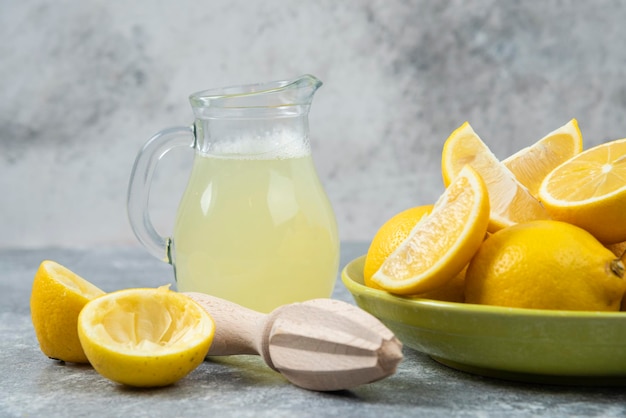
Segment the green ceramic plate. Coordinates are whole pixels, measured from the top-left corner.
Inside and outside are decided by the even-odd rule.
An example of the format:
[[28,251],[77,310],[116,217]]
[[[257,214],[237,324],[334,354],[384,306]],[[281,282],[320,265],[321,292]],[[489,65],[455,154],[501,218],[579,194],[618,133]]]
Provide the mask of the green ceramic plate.
[[347,264],[342,273],[342,281],[353,296],[357,305],[380,319],[406,346],[427,354],[437,361],[456,369],[481,375],[522,381],[561,384],[626,385],[626,312],[611,313],[560,311],[508,308],[399,297],[364,286],[362,274],[365,256],[361,256]]

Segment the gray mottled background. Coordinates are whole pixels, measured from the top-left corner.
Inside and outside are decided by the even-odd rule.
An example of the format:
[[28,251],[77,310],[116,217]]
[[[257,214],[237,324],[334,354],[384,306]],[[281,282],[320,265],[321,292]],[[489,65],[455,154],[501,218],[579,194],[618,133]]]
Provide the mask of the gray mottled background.
[[[128,179],[137,150],[156,130],[193,121],[187,95],[207,88],[287,78],[310,72],[326,82],[314,100],[310,117],[314,159],[337,215],[342,240],[369,240],[384,220],[406,207],[433,202],[443,190],[440,171],[440,150],[449,133],[467,119],[498,156],[503,158],[570,120],[577,117],[587,146],[626,136],[626,3],[618,1],[468,1],[332,0],[310,1],[210,1],[0,0],[0,247],[137,245],[128,223],[125,202]],[[161,233],[170,234],[178,201],[188,174],[191,151],[173,151],[158,170],[150,212]]]

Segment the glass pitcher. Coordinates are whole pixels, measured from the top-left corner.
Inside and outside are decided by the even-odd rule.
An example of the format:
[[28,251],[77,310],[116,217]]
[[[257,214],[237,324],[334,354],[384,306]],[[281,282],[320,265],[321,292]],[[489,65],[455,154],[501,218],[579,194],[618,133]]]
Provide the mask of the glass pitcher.
[[[339,245],[335,216],[317,175],[312,159],[308,131],[308,114],[313,95],[322,83],[310,74],[297,79],[203,91],[190,95],[190,101],[195,117],[193,126],[171,128],[160,131],[147,142],[138,154],[131,174],[127,202],[130,223],[136,236],[151,254],[173,265],[177,290],[202,292],[226,299],[261,312],[268,312],[281,305],[331,295],[338,271]],[[191,146],[195,152],[189,180],[179,205],[172,238],[164,238],[155,230],[148,213],[150,183],[158,161],[174,146]]]

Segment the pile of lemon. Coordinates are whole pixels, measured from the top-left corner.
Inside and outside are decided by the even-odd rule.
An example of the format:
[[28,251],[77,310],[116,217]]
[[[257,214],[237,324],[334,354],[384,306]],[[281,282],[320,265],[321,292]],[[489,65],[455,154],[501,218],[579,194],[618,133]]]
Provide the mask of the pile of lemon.
[[383,225],[372,240],[365,260],[364,281],[366,285],[396,294],[449,301],[524,308],[597,311],[620,311],[626,290],[623,259],[626,251],[626,139],[613,140],[584,150],[582,136],[577,121],[573,119],[530,146],[500,162],[467,122],[454,131],[445,142],[442,154],[442,175],[446,189],[435,204],[411,208],[396,215]]

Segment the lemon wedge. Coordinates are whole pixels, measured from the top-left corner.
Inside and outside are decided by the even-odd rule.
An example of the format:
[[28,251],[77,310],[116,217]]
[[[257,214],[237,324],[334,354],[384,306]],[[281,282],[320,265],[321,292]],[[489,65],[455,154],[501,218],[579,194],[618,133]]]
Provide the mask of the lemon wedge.
[[409,235],[383,263],[380,268],[372,277],[372,281],[380,288],[396,294],[411,295],[432,291],[443,286],[458,275],[463,270],[479,247],[485,236],[490,214],[488,193],[484,182],[478,173],[467,165],[460,172],[436,202],[430,214],[423,217],[411,231]]
[[527,188],[533,196],[537,196],[539,187],[544,178],[555,168],[568,159],[579,153],[583,150],[582,135],[576,119],[572,119],[566,124],[548,134],[530,146],[522,149],[501,162],[515,175],[518,181]]
[[491,209],[489,232],[494,232],[507,226],[522,222],[539,219],[547,219],[548,215],[537,199],[516,179],[514,174],[494,155],[473,129],[467,121],[450,134],[444,145],[442,155],[442,173],[445,186],[457,177],[463,167],[468,164],[481,175],[488,189]]
[[44,260],[40,265],[34,277],[30,300],[31,318],[36,335],[42,352],[48,357],[68,362],[87,363],[88,361],[80,343],[77,331],[77,322],[80,311],[91,300],[106,293],[102,290],[65,267],[56,262],[49,260]]

